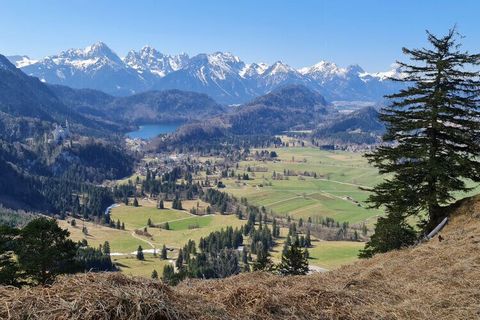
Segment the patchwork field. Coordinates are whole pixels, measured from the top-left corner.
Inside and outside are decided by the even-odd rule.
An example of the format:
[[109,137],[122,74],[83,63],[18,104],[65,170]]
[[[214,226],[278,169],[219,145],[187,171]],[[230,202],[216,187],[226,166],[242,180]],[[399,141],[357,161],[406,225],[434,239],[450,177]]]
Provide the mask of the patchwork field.
[[[103,245],[105,241],[109,241],[112,254],[112,259],[121,269],[125,274],[149,277],[154,269],[161,274],[165,264],[169,263],[177,257],[178,249],[184,246],[190,238],[198,243],[199,239],[206,236],[212,232],[229,226],[240,227],[245,224],[246,220],[240,220],[233,215],[222,215],[194,216],[185,211],[166,209],[162,210],[156,209],[154,203],[147,200],[140,200],[141,206],[135,207],[121,205],[112,209],[111,218],[125,223],[125,230],[118,230],[89,222],[77,221],[77,225],[73,227],[69,224],[70,220],[59,220],[59,225],[63,228],[68,229],[71,233],[70,237],[77,242],[85,238],[91,246]],[[333,269],[357,259],[358,250],[363,247],[363,243],[353,242],[331,242],[319,241],[313,237],[313,248],[310,248],[310,264],[316,266],[328,269]],[[150,218],[154,224],[169,223],[170,230],[153,227],[146,227],[151,237],[135,234],[136,229],[143,230]],[[280,238],[272,256],[276,262],[280,260],[284,238]],[[164,244],[169,248],[168,255],[169,261],[160,260],[158,256],[161,248]],[[145,261],[136,260],[135,254],[139,244],[145,251]],[[88,236],[82,233],[83,225],[88,229]],[[282,229],[282,235],[286,235],[288,229]],[[157,256],[152,255],[155,249]],[[166,202],[168,208],[170,203]]]
[[[140,207],[127,206],[121,205],[112,209],[111,214],[112,219],[116,221],[118,219],[125,223],[126,230],[132,232],[136,229],[142,229],[147,226],[148,219],[150,218],[153,224],[161,224],[168,222],[171,230],[154,227],[147,228],[152,237],[149,238],[138,235],[134,235],[149,242],[156,248],[161,248],[164,244],[170,248],[177,249],[182,247],[190,238],[198,243],[199,239],[206,236],[212,232],[228,226],[238,227],[242,226],[245,222],[238,219],[232,215],[219,215],[197,216],[193,215],[186,211],[171,209],[171,202],[165,202],[166,209],[160,210],[156,208],[156,203],[148,200],[140,200]],[[196,205],[197,201],[186,202],[182,205],[187,209],[194,205]],[[151,246],[146,248],[153,248]]]
[[[241,162],[237,173],[248,173],[251,180],[245,181],[232,178],[223,181],[227,186],[224,190],[238,197],[246,197],[251,203],[265,207],[278,215],[289,215],[294,219],[313,217],[331,217],[339,221],[347,221],[354,224],[366,221],[369,225],[375,221],[375,217],[383,213],[379,210],[366,209],[365,201],[370,193],[362,189],[372,187],[382,180],[376,169],[369,165],[361,153],[338,151],[323,151],[316,148],[300,147],[270,149],[278,154],[278,158],[274,161],[257,161],[253,160]],[[289,172],[289,176],[284,175]]]
[[[129,274],[149,277],[154,269],[161,275],[164,265],[171,262],[161,260],[153,255],[154,250],[159,255],[164,243],[169,250],[168,255],[169,260],[177,258],[178,249],[185,245],[190,238],[198,244],[200,238],[228,226],[240,227],[246,223],[232,215],[219,215],[195,216],[185,211],[170,209],[171,203],[165,202],[166,209],[160,210],[156,208],[156,203],[146,200],[140,200],[140,207],[120,205],[111,211],[111,217],[114,221],[119,220],[125,224],[125,230],[119,230],[89,222],[77,221],[77,225],[73,228],[69,223],[71,219],[58,221],[61,227],[69,230],[71,238],[75,241],[86,239],[91,246],[103,245],[105,241],[109,241],[112,254],[112,260],[120,266],[122,271]],[[149,218],[155,224],[169,223],[170,230],[154,227],[146,227],[150,237],[134,233],[136,229],[143,230]],[[140,244],[146,252],[144,261],[136,260],[135,253]],[[186,209],[197,205],[197,201],[187,201],[183,204]],[[88,229],[88,235],[83,234],[82,229],[84,225]],[[205,203],[199,203],[201,208]]]

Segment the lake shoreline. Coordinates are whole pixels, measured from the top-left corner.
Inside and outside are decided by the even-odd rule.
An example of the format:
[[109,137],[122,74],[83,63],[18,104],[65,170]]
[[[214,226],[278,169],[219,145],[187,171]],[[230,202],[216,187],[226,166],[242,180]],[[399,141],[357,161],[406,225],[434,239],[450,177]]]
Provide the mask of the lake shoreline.
[[147,140],[154,138],[161,134],[166,134],[174,132],[177,128],[184,124],[184,122],[167,122],[169,123],[146,124],[142,124],[138,125],[138,129],[133,131],[127,132],[125,135],[126,137],[134,139],[137,138]]

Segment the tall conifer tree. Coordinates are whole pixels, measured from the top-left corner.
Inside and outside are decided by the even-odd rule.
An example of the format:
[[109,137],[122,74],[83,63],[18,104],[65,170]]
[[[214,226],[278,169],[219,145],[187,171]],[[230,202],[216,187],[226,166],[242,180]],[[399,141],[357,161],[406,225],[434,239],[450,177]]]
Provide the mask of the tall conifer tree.
[[441,208],[453,200],[453,193],[457,191],[469,191],[465,179],[480,181],[480,163],[478,159],[480,152],[479,74],[475,68],[480,62],[480,55],[473,55],[461,50],[458,41],[458,34],[454,27],[446,36],[437,37],[427,31],[428,39],[431,48],[413,49],[403,48],[403,52],[412,60],[411,64],[399,62],[404,76],[397,80],[406,83],[406,88],[389,96],[392,104],[382,110],[380,118],[385,122],[387,131],[383,138],[386,143],[367,156],[368,160],[383,174],[392,175],[375,187],[369,200],[373,207],[385,206],[387,215],[399,219],[412,215],[419,217],[426,213],[421,225],[424,231],[428,231],[438,224],[445,215]]

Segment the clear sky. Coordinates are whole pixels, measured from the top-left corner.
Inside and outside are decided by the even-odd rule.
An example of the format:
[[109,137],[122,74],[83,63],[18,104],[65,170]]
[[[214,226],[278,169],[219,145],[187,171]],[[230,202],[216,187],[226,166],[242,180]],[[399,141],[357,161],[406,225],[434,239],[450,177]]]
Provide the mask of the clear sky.
[[401,46],[416,47],[425,45],[425,28],[443,35],[455,22],[464,37],[464,47],[472,51],[480,51],[480,0],[470,0],[291,0],[236,0],[177,0],[173,1],[151,0],[42,0],[0,0],[0,53],[5,55],[24,54],[37,58],[57,53],[64,49],[84,47],[97,41],[103,41],[122,57],[131,49],[138,49],[147,43],[165,53],[185,52],[191,55],[204,52],[229,51],[237,55],[246,62],[262,62],[271,63],[280,60],[295,67],[307,66],[322,60],[332,61],[342,66],[358,64],[368,71],[387,70],[393,61],[401,57]]

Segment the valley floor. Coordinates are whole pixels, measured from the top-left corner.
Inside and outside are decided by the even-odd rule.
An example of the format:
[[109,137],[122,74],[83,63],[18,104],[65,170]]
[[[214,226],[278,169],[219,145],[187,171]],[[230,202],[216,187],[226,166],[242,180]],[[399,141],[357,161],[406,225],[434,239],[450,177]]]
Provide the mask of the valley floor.
[[[236,177],[221,178],[226,187],[219,190],[240,198],[244,197],[250,203],[266,209],[270,216],[290,217],[295,221],[330,217],[341,223],[345,221],[358,228],[365,224],[371,232],[378,216],[383,213],[379,210],[368,209],[365,201],[369,194],[368,189],[382,180],[376,169],[369,165],[362,153],[341,151],[325,151],[312,147],[291,146],[278,148],[269,148],[267,152],[275,152],[278,156],[273,159],[255,160],[254,154],[263,150],[259,149],[251,149],[251,157],[239,163],[235,168]],[[109,242],[113,260],[124,274],[150,277],[154,269],[161,275],[165,265],[174,261],[177,257],[179,250],[191,239],[198,243],[199,239],[228,226],[241,228],[247,221],[238,219],[234,214],[224,215],[217,214],[201,216],[195,216],[189,213],[190,208],[198,208],[204,211],[209,204],[197,200],[183,201],[184,210],[175,210],[171,208],[171,202],[165,201],[166,209],[160,210],[156,208],[156,200],[140,199],[140,207],[120,205],[110,211],[113,222],[119,220],[125,224],[125,231],[88,222],[77,222],[77,226],[73,227],[66,221],[59,221],[60,226],[69,230],[74,241],[85,239],[92,246],[104,245],[105,240]],[[357,260],[358,251],[364,247],[364,242],[356,241],[322,241],[313,235],[309,263],[313,270],[333,270]],[[288,230],[282,227],[281,235],[272,251],[272,257],[276,263],[280,260],[282,249]],[[154,227],[147,227],[148,218],[157,225],[169,222],[170,230]],[[198,157],[199,162],[221,163],[222,158]],[[136,259],[136,250],[140,245],[144,250],[146,260],[140,261]],[[168,260],[159,260],[159,253],[164,244],[168,249]],[[138,172],[129,179],[133,181],[145,178]],[[148,228],[149,236],[134,232]],[[196,179],[205,179],[205,172],[200,172]],[[248,175],[248,180],[238,179],[238,175]],[[83,234],[82,226],[87,226],[88,234]],[[115,183],[127,184],[128,178]],[[301,142],[292,140],[287,142],[299,144]],[[212,180],[220,177],[211,175]]]
[[[246,220],[240,220],[234,215],[224,215],[216,214],[204,216],[194,216],[187,211],[171,209],[171,202],[165,202],[166,209],[162,210],[157,209],[155,202],[141,198],[139,207],[120,205],[112,210],[111,216],[114,221],[120,220],[125,223],[125,231],[89,222],[78,221],[74,228],[70,224],[71,219],[65,220],[59,220],[59,225],[70,232],[70,237],[77,242],[85,238],[91,246],[97,247],[108,241],[111,249],[112,261],[120,268],[121,272],[129,275],[150,277],[154,269],[161,274],[165,265],[174,261],[178,255],[178,250],[184,246],[190,238],[198,244],[199,239],[206,236],[212,232],[229,226],[240,227],[246,224]],[[312,236],[312,246],[309,250],[310,256],[309,263],[314,271],[331,270],[356,260],[358,252],[364,246],[364,242],[340,241],[322,241]],[[282,247],[289,229],[281,228],[281,236],[276,247],[273,248],[272,256],[275,261],[280,262]],[[170,230],[153,227],[147,227],[149,217],[154,224],[169,223]],[[163,260],[159,258],[161,248],[165,244],[168,249],[168,260]],[[136,251],[139,245],[144,249],[145,260],[141,261],[136,258]],[[184,201],[183,206],[187,209],[197,205],[197,201]],[[151,237],[135,233],[135,230],[142,230],[146,226]],[[89,234],[85,235],[82,231],[84,225],[87,229]],[[207,205],[200,201],[198,206],[202,207]],[[197,226],[194,228],[188,228],[193,225]]]

